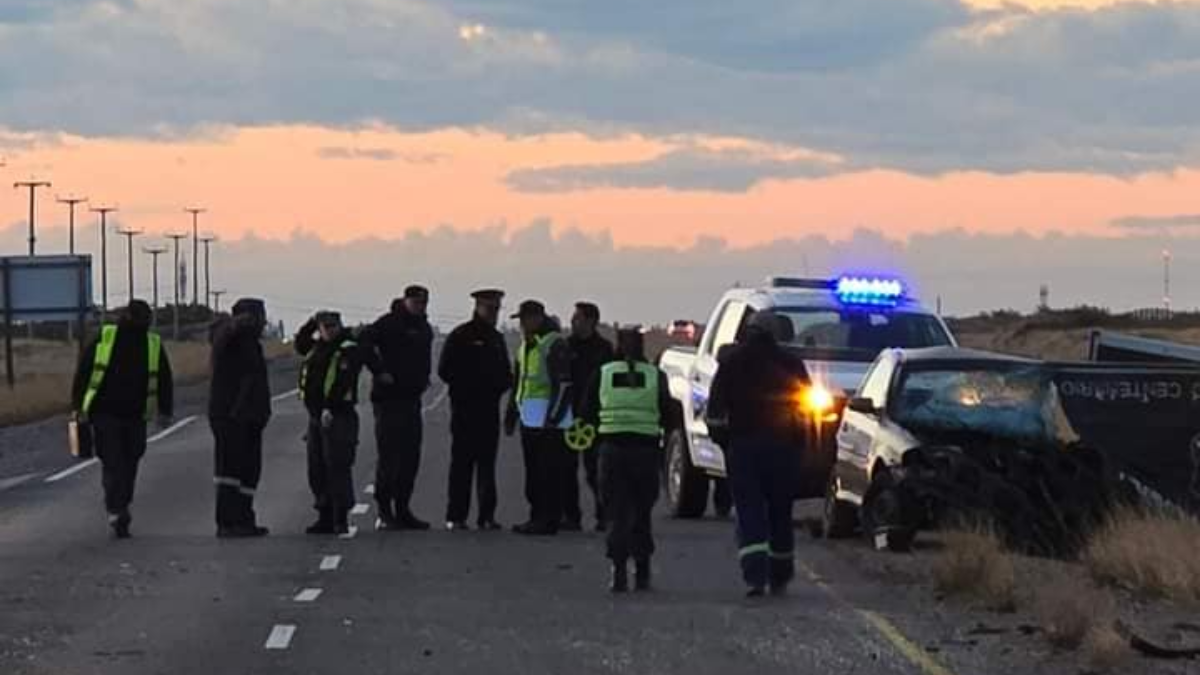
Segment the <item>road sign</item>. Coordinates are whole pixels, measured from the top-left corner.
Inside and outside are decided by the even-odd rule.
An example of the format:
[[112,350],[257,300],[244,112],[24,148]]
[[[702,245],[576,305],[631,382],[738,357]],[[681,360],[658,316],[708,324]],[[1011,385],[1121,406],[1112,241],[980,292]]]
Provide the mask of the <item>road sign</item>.
[[9,387],[15,386],[12,343],[13,323],[17,321],[79,321],[81,340],[84,322],[92,307],[91,268],[91,257],[83,254],[74,256],[0,257],[0,312],[5,328],[6,374]]

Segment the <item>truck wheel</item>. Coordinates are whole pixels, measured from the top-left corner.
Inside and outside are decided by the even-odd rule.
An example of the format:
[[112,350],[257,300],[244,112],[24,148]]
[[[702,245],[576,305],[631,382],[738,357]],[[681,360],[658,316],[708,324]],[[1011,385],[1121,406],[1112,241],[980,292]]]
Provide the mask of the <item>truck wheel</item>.
[[859,517],[857,506],[850,502],[836,498],[836,480],[831,476],[825,495],[822,522],[822,534],[829,539],[845,539],[851,537],[856,533]]
[[881,542],[889,550],[895,552],[906,552],[910,550],[916,533],[912,525],[906,521],[904,504],[902,496],[890,474],[885,471],[879,471],[865,494],[861,511],[862,529],[873,547],[880,548]]
[[710,479],[692,465],[686,438],[682,430],[675,429],[668,438],[666,479],[670,513],[674,518],[693,519],[703,517],[707,507]]

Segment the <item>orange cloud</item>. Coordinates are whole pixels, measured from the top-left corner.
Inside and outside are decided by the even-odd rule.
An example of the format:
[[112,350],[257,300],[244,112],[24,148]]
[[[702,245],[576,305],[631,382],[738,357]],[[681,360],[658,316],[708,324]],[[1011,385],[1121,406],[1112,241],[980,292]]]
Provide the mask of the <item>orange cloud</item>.
[[[68,136],[29,138],[33,146],[9,155],[8,177],[21,178],[33,174],[53,180],[58,193],[72,192],[121,207],[122,221],[150,232],[181,230],[188,224],[182,207],[198,203],[210,209],[203,222],[223,238],[236,238],[251,232],[267,237],[283,237],[300,228],[335,242],[370,236],[391,238],[444,225],[473,230],[501,223],[520,225],[539,218],[593,232],[609,229],[619,244],[685,245],[702,235],[721,236],[740,246],[815,232],[842,239],[858,226],[875,227],[899,237],[951,228],[987,233],[1056,231],[1120,236],[1108,223],[1122,217],[1193,213],[1200,188],[1200,171],[1188,170],[1123,179],[1082,174],[1015,174],[960,173],[928,178],[891,171],[860,171],[815,178],[766,179],[746,191],[710,192],[695,190],[606,188],[569,192],[525,193],[514,190],[504,180],[513,171],[571,165],[607,165],[650,161],[686,144],[714,148],[759,147],[744,139],[691,139],[630,136],[595,138],[569,133],[514,138],[486,130],[452,129],[426,133],[406,133],[382,126],[351,130],[309,127],[225,129],[204,137],[156,141]],[[0,203],[0,222],[23,222],[25,202],[13,192]],[[47,199],[43,204],[42,224],[64,222],[65,214]],[[780,156],[807,156],[803,149],[772,148]]]

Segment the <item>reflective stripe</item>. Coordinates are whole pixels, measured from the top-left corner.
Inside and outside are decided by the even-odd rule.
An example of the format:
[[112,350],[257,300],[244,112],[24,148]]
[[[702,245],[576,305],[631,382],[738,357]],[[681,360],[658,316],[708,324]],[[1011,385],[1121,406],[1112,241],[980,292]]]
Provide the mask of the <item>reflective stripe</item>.
[[[336,384],[337,377],[341,362],[343,350],[356,347],[357,343],[351,340],[345,340],[339,344],[330,361],[325,373],[322,388],[323,394],[327,404],[329,395]],[[298,387],[299,395],[302,401],[306,401],[305,397],[306,393],[309,374],[310,360],[315,353],[315,349],[305,357],[300,370]],[[358,386],[347,387],[346,402],[353,401]]]
[[795,556],[793,552],[782,552],[770,551],[770,558],[777,560],[793,560]]
[[[600,406],[599,417],[601,434],[612,434],[629,433],[655,437],[660,436],[659,385],[659,370],[650,364],[642,362],[632,363],[621,361],[602,366],[601,373],[599,399]],[[623,375],[630,376],[637,375],[641,380],[641,386],[617,386],[616,379]]]
[[521,376],[516,394],[518,404],[527,400],[549,400],[553,392],[553,384],[549,373],[548,360],[552,348],[562,338],[559,333],[554,332],[534,337],[533,348],[526,339],[521,342],[517,359]]
[[[92,371],[81,409],[85,414],[90,412],[103,382],[108,368],[111,364],[112,356],[118,333],[118,326],[109,324],[102,327],[96,348]],[[147,420],[152,419],[157,407],[158,389],[158,377],[161,366],[162,349],[160,336],[152,332],[147,332],[147,368],[148,376],[145,415]]]
[[235,488],[241,493],[248,496],[256,496],[256,490],[242,484],[238,479],[227,477],[215,476],[213,479],[214,484],[226,487]]
[[770,555],[770,547],[768,543],[757,543],[742,547],[739,551],[739,558],[761,554],[766,555]]

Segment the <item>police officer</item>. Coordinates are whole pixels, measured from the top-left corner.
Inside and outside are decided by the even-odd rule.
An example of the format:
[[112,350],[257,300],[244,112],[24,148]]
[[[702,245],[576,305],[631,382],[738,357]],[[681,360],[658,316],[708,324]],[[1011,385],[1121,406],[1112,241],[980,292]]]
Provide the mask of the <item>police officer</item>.
[[598,427],[598,445],[600,485],[610,522],[607,538],[607,554],[612,563],[611,591],[617,593],[628,591],[628,560],[633,558],[636,570],[635,588],[640,591],[649,590],[651,583],[651,557],[655,549],[652,533],[652,510],[658,495],[662,462],[662,433],[671,404],[670,392],[665,374],[646,361],[643,336],[640,330],[628,328],[618,331],[618,359],[602,366],[589,387],[581,414]]
[[365,329],[359,336],[365,350],[375,350],[380,368],[374,379],[371,397],[375,419],[377,457],[375,496],[379,511],[378,528],[384,530],[428,530],[429,524],[412,514],[410,503],[420,463],[423,432],[422,395],[428,389],[431,371],[433,331],[426,317],[430,292],[423,286],[413,285],[406,289],[403,297],[393,302],[390,311]]
[[794,330],[789,319],[769,311],[760,311],[753,317],[739,343],[721,351],[719,367],[712,384],[707,414],[710,431],[725,452],[729,485],[735,505],[740,562],[750,598],[762,596],[768,587],[775,594],[783,594],[794,575],[794,535],[791,514],[799,454],[804,451],[803,418],[792,402],[795,394],[810,382],[802,361],[785,351],[778,343],[790,341]]
[[495,519],[497,496],[495,471],[501,426],[500,405],[502,396],[511,388],[512,374],[505,338],[497,329],[504,292],[493,289],[484,289],[472,293],[475,305],[472,319],[454,329],[447,338],[442,348],[438,370],[439,377],[447,384],[451,408],[451,458],[445,527],[450,531],[470,529],[467,521],[470,511],[473,481],[478,497],[476,525],[482,530],[496,530],[500,528]]
[[335,312],[320,312],[302,326],[295,338],[295,348],[304,359],[301,369],[299,390],[310,417],[306,436],[309,484],[314,496],[319,519],[306,530],[310,534],[344,534],[349,531],[348,516],[355,499],[352,474],[359,434],[359,420],[355,407],[357,403],[358,378],[363,362],[357,343],[343,326],[340,315]]
[[256,537],[268,534],[267,528],[258,525],[253,505],[262,470],[262,436],[271,414],[271,398],[267,366],[260,340],[266,324],[265,305],[260,299],[243,298],[234,303],[231,317],[219,321],[213,328],[211,359],[212,371],[209,406],[210,425],[214,438],[214,482],[216,486],[216,520],[218,537]]
[[[612,344],[599,334],[600,310],[595,304],[588,302],[578,302],[571,320],[571,333],[567,340],[571,357],[571,379],[576,385],[571,408],[576,411],[582,410],[587,392],[587,385],[597,377],[602,366],[613,359],[614,353]],[[571,455],[567,465],[564,487],[564,518],[562,524],[564,530],[578,531],[582,529],[582,515],[578,477],[581,456],[587,484],[593,495],[597,531],[605,530],[605,519],[602,494],[598,487],[598,467],[596,445]]]
[[80,420],[91,422],[96,452],[102,464],[102,480],[109,523],[116,538],[123,539],[130,537],[131,515],[129,509],[134,493],[138,467],[147,447],[147,422],[157,415],[160,427],[169,425],[173,412],[173,383],[170,363],[160,337],[149,330],[152,322],[152,310],[144,301],[133,300],[123,312],[117,324],[103,326],[98,337],[88,346],[78,364],[73,385],[73,409]]
[[511,318],[519,319],[523,338],[518,350],[514,390],[505,422],[506,435],[514,434],[519,422],[525,466],[526,497],[530,505],[530,517],[527,522],[514,527],[515,532],[526,535],[557,535],[563,513],[563,478],[572,459],[565,444],[563,429],[571,423],[570,412],[571,381],[569,348],[556,323],[547,314],[543,304],[535,300],[521,302],[519,312]]

